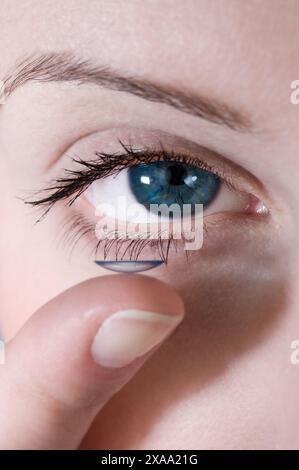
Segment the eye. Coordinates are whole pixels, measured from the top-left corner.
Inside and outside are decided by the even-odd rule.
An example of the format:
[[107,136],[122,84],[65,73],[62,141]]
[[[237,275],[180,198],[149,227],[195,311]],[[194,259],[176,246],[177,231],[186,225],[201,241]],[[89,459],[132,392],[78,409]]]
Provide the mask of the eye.
[[[85,193],[86,197],[97,212],[97,215],[105,215],[114,218],[116,213],[120,219],[138,223],[147,223],[149,211],[155,212],[155,206],[161,206],[171,207],[175,204],[180,207],[179,215],[183,215],[185,206],[189,206],[191,215],[196,213],[196,205],[201,204],[205,215],[222,212],[232,212],[245,211],[249,206],[252,196],[248,194],[239,192],[228,186],[223,179],[213,172],[183,162],[166,160],[149,163],[142,163],[120,171],[117,175],[113,175],[102,180],[98,179],[92,183]],[[127,209],[139,203],[138,214]],[[121,209],[115,207],[120,200]]]
[[[95,255],[105,259],[111,251],[113,259],[136,259],[148,248],[158,251],[158,256],[165,260],[168,256],[170,238],[153,238],[157,218],[163,222],[163,212],[154,212],[154,218],[148,216],[152,211],[152,206],[171,208],[174,204],[184,210],[179,215],[184,216],[185,205],[189,207],[188,220],[195,214],[197,205],[203,208],[204,219],[209,220],[210,216],[221,214],[220,223],[231,218],[228,214],[223,220],[222,213],[238,213],[243,218],[249,215],[261,215],[268,214],[268,210],[260,199],[258,184],[254,182],[253,176],[243,175],[241,169],[236,168],[209,150],[202,148],[198,155],[193,157],[190,153],[176,152],[163,147],[151,149],[147,146],[138,149],[124,144],[119,140],[122,150],[115,153],[98,152],[91,148],[88,152],[86,147],[82,145],[84,159],[77,156],[68,162],[70,168],[64,170],[62,176],[56,178],[40,192],[36,200],[24,202],[44,209],[40,220],[57,204],[64,200],[67,219],[66,230],[67,240],[70,233],[75,244],[84,237],[95,243]],[[151,235],[144,239],[135,239],[123,237],[123,231],[118,231],[111,241],[104,230],[99,238],[97,231],[102,221],[122,221],[121,228],[130,222],[147,229],[138,233]],[[131,206],[138,207],[138,213],[128,210]],[[118,201],[122,198],[123,203],[120,211]],[[168,210],[167,219],[172,216]],[[98,252],[100,246],[102,255]]]

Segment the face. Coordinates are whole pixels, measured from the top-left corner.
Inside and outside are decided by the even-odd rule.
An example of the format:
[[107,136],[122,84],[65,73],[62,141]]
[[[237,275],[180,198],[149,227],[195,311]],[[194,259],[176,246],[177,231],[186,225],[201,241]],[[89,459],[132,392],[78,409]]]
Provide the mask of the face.
[[[204,247],[186,253],[181,243],[170,244],[167,265],[149,273],[176,287],[185,301],[187,316],[180,328],[135,377],[103,410],[86,437],[83,447],[122,448],[269,448],[298,447],[299,432],[297,424],[299,373],[290,360],[290,344],[299,334],[298,254],[299,106],[291,103],[291,82],[299,78],[299,2],[274,0],[240,2],[236,0],[94,1],[2,0],[0,77],[5,80],[6,92],[0,111],[1,219],[1,333],[9,340],[37,308],[67,288],[90,277],[105,275],[106,271],[93,263],[95,246],[97,258],[116,259],[116,245],[98,244],[94,232],[98,203],[113,204],[120,195],[144,208],[151,202],[174,202],[184,190],[184,201],[204,203]],[[159,259],[159,242],[144,245],[142,259]],[[187,186],[187,178],[202,183]],[[137,256],[135,250],[125,252],[132,259]],[[172,182],[176,173],[180,184]],[[144,182],[151,181],[149,189]]]

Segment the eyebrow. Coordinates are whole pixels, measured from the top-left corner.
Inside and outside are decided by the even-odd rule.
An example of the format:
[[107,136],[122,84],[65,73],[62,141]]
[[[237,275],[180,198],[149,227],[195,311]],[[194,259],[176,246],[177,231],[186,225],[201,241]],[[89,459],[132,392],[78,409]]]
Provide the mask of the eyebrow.
[[51,53],[26,58],[17,65],[12,72],[7,75],[3,82],[2,101],[11,95],[16,89],[30,81],[43,82],[73,82],[79,85],[92,84],[109,89],[129,93],[152,102],[165,104],[186,113],[203,119],[215,124],[222,125],[234,130],[247,131],[252,128],[252,123],[248,116],[240,111],[210,97],[205,97],[178,89],[170,85],[157,84],[143,78],[122,74],[106,65],[97,65],[88,60],[80,59],[70,53]]

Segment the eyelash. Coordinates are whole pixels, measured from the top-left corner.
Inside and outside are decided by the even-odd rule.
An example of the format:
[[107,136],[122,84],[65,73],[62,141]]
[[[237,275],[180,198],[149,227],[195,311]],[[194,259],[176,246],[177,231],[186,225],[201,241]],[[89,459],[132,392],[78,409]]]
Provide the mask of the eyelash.
[[[221,179],[221,184],[225,184],[230,190],[235,190],[232,180],[225,175],[222,171],[197,158],[182,154],[177,154],[173,151],[165,150],[160,141],[160,149],[155,150],[148,148],[139,150],[118,140],[124,151],[120,153],[95,152],[96,159],[88,161],[77,158],[72,158],[74,163],[80,165],[80,169],[64,169],[65,176],[56,179],[48,186],[37,193],[40,197],[33,200],[25,200],[24,202],[34,207],[45,208],[37,222],[41,221],[53,207],[57,203],[63,200],[67,201],[67,206],[71,206],[85,191],[93,182],[116,174],[125,169],[144,163],[152,163],[158,161],[174,161],[197,167],[213,173]],[[146,239],[140,240],[128,240],[120,239],[106,240],[103,248],[105,260],[110,250],[114,246],[116,250],[116,260],[119,259],[119,254],[124,243],[128,244],[123,253],[122,258],[128,251],[130,259],[136,260],[145,247],[149,245],[157,247],[160,258],[166,263],[172,243],[177,251],[177,240],[171,239],[167,240],[160,238],[153,240]],[[68,230],[64,233],[74,233],[72,252],[75,245],[84,235],[94,231],[94,227],[85,217],[76,215],[67,221]],[[103,240],[97,242],[95,250],[95,257]]]
[[122,141],[118,140],[125,152],[119,153],[115,153],[95,152],[97,159],[88,161],[77,158],[72,159],[75,164],[81,165],[81,169],[75,170],[64,169],[65,177],[55,179],[49,186],[38,192],[38,194],[51,193],[43,197],[37,198],[36,200],[24,201],[32,206],[46,207],[45,211],[42,215],[39,220],[43,218],[56,203],[62,200],[68,200],[68,206],[71,206],[94,181],[108,177],[118,173],[123,170],[144,163],[151,163],[159,161],[173,161],[182,163],[200,168],[215,174],[221,179],[222,184],[226,184],[230,189],[234,189],[232,182],[222,171],[197,158],[193,158],[189,155],[177,154],[173,151],[166,151],[160,142],[161,150],[153,150],[149,148],[138,150],[129,145],[124,144]]

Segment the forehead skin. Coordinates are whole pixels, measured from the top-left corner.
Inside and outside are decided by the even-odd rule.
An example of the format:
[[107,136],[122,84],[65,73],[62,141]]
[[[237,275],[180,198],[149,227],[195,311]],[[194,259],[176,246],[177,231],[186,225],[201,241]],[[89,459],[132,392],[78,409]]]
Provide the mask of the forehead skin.
[[[21,2],[14,0],[2,0],[0,23],[1,58],[0,73],[16,60],[36,51],[59,51],[70,50],[79,55],[112,65],[117,69],[153,78],[191,90],[206,90],[220,97],[224,95],[239,105],[245,102],[253,114],[262,113],[263,117],[268,117],[273,104],[273,87],[275,87],[277,99],[276,105],[287,107],[289,100],[284,99],[289,92],[289,83],[298,75],[298,27],[299,3],[295,0],[254,0],[243,2],[236,0],[190,0],[182,2],[178,0],[133,0],[129,2],[125,0],[67,0],[63,2],[25,0]],[[248,95],[260,97],[257,103],[253,98],[248,104]],[[264,111],[259,111],[263,104]]]

